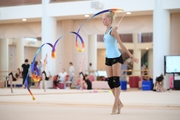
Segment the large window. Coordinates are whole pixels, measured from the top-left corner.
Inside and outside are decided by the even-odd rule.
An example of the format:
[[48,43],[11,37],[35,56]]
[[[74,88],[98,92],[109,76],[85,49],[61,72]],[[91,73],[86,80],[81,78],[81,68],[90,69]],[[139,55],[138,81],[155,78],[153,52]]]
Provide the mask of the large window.
[[149,42],[153,42],[153,33],[139,33],[138,36],[138,42],[141,43]]

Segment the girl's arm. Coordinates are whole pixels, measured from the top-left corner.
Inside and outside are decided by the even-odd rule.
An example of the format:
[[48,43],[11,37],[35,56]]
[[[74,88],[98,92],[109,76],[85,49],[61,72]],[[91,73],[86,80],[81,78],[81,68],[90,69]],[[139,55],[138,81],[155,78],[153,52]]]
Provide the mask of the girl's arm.
[[133,56],[129,51],[124,45],[122,42],[122,40],[120,38],[118,32],[117,34],[117,29],[115,28],[113,28],[111,33],[113,37],[114,36],[116,38],[120,46],[129,56],[133,61],[134,62],[138,63],[140,61],[138,59],[133,57]]

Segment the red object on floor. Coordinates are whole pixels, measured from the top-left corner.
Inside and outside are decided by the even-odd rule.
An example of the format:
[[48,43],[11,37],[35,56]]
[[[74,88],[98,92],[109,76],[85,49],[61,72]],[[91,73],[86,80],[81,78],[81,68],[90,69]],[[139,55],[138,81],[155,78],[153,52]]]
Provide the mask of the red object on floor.
[[129,84],[130,88],[138,88],[138,83],[141,79],[141,77],[139,76],[130,76],[129,79]]

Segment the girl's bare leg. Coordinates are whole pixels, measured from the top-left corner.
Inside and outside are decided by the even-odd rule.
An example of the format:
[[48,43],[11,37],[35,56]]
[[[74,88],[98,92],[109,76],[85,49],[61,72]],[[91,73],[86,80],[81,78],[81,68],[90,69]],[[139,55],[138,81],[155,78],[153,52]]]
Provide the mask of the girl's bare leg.
[[[123,105],[120,99],[120,86],[116,88],[114,88],[114,97],[115,95],[114,108],[116,105],[118,110],[117,114],[120,114],[121,109],[123,106]],[[112,67],[113,71],[113,76],[118,76],[116,77],[120,76],[120,72],[121,64],[120,63],[116,63],[115,65],[114,63]]]
[[[107,77],[110,78],[112,77],[112,66],[106,66],[106,69]],[[114,88],[112,89],[111,90],[114,96],[115,91]],[[117,109],[114,110],[114,106],[113,105],[112,111],[111,115],[113,112],[114,114],[113,110],[114,111]]]
[[43,72],[42,77],[42,87],[44,88],[44,92],[46,92],[45,83],[45,76]]
[[[118,99],[118,110],[117,114],[120,114],[120,111],[123,106],[123,105],[120,99]],[[112,92],[115,98],[115,89],[111,89]],[[120,88],[119,87],[119,89],[120,89]]]
[[12,75],[9,76],[10,80],[10,85],[11,93],[13,93],[12,84],[12,79],[13,79]]
[[[45,76],[46,78],[45,73],[42,73],[42,87],[44,88],[44,92],[46,92],[45,83]],[[47,53],[44,60],[44,63],[42,67],[43,72],[45,72],[46,67],[47,63],[47,59],[48,55]]]

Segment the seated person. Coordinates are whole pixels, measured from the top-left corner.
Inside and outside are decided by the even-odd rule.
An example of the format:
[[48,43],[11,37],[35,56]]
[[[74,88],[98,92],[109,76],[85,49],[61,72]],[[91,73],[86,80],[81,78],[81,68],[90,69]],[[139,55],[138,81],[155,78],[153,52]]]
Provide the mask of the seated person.
[[21,68],[18,68],[16,74],[15,73],[15,77],[11,71],[9,74],[9,76],[11,76],[13,81],[17,81],[18,78],[22,77],[22,75],[20,69]]
[[63,67],[62,72],[59,73],[58,78],[58,79],[54,81],[54,84],[57,88],[58,85],[56,84],[60,83],[64,83],[64,89],[66,86],[66,80],[67,72],[65,71],[65,67],[64,69]]
[[89,90],[92,89],[92,84],[90,80],[89,81],[89,77],[86,73],[85,76],[82,72],[78,73],[83,76],[82,83],[79,85],[81,85],[80,88]]
[[[165,92],[166,91],[163,86],[164,86],[164,77],[162,73],[159,77],[156,77],[156,80],[154,86],[153,91],[161,92]],[[168,88],[167,90],[169,90]]]
[[56,88],[58,88],[58,84],[59,82],[58,77],[60,76],[57,75],[53,77],[53,82]]

